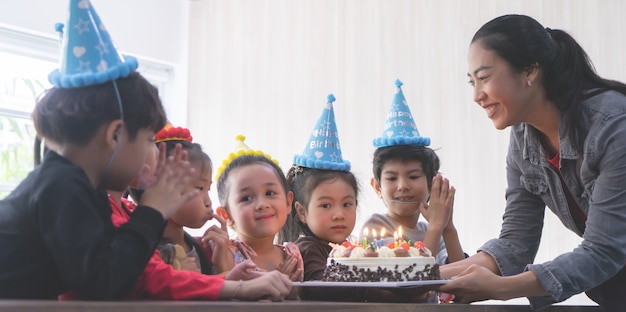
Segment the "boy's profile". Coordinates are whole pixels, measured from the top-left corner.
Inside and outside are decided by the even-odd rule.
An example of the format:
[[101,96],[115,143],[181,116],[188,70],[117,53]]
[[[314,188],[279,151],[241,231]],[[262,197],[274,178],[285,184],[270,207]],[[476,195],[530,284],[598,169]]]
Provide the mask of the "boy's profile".
[[[142,168],[146,153],[152,150],[154,133],[165,125],[166,118],[156,88],[135,71],[138,62],[133,58],[119,55],[90,3],[71,0],[67,32],[63,38],[64,53],[61,68],[50,74],[49,79],[53,85],[38,101],[32,115],[38,136],[50,147],[43,160],[0,204],[0,244],[3,248],[0,258],[0,298],[25,299],[56,299],[63,292],[74,290],[83,299],[106,300],[125,298],[145,266],[162,234],[165,219],[177,210],[183,202],[197,195],[197,191],[185,192],[182,186],[192,172],[183,151],[168,159],[161,157],[156,182],[144,192],[144,196],[129,222],[116,230],[111,221],[111,209],[106,189],[123,191]],[[80,19],[82,28],[73,27]],[[108,49],[97,49],[105,44]]]

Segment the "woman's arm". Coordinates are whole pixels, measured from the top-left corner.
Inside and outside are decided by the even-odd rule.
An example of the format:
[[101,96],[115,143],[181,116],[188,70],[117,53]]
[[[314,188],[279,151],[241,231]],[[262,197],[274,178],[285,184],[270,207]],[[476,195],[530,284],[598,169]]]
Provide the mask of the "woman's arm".
[[439,291],[454,293],[457,301],[467,303],[489,299],[506,300],[521,297],[536,297],[549,295],[548,293],[541,285],[533,271],[527,271],[516,275],[503,277],[497,275],[487,268],[476,264],[471,264],[468,268],[452,278],[449,283],[440,287]]

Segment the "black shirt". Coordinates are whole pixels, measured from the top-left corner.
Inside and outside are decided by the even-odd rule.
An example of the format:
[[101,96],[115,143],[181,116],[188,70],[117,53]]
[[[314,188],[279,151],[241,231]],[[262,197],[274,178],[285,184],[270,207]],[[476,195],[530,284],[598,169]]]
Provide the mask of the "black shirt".
[[0,202],[0,298],[25,299],[57,299],[58,295],[67,291],[74,291],[81,299],[104,300],[123,299],[132,288],[151,256],[163,232],[165,223],[160,213],[151,207],[139,206],[133,213],[129,222],[118,228],[114,227],[111,220],[111,210],[106,192],[93,187],[84,171],[60,155],[50,151],[46,155],[42,164],[32,171],[9,196]]

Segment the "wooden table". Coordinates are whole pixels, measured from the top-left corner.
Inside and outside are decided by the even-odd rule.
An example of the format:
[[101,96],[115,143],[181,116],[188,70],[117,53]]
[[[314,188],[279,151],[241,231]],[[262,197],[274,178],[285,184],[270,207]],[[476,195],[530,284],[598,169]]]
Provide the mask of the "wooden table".
[[[80,301],[68,302],[26,300],[28,301],[10,300],[0,300],[0,311],[27,311],[40,312],[72,311],[76,312],[105,311],[160,312],[180,311],[189,312],[246,312],[250,311],[259,312],[307,312],[311,311],[318,312],[371,312],[375,311],[430,312],[532,312],[529,306],[516,305],[446,304],[439,305],[433,304],[366,303],[344,303],[304,301],[268,302],[208,302],[200,301],[196,302],[184,301],[173,302],[169,301],[99,302]],[[596,306],[551,306],[541,312],[601,312],[600,308]]]

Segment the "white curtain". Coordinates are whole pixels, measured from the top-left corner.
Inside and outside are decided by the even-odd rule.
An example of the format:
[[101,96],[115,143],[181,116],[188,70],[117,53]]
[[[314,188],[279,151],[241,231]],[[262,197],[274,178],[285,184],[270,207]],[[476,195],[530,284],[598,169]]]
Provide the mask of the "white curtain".
[[[498,235],[504,206],[505,176],[505,157],[508,141],[508,130],[498,131],[472,99],[472,90],[467,83],[466,52],[472,36],[482,24],[499,15],[513,13],[530,15],[547,27],[566,30],[576,38],[593,60],[599,73],[604,77],[626,81],[625,41],[624,37],[626,2],[618,0],[594,1],[547,0],[543,1],[510,1],[310,0],[197,0],[190,3],[188,124],[197,140],[203,144],[217,167],[233,147],[236,134],[245,134],[249,147],[264,150],[278,159],[285,170],[290,166],[294,154],[301,153],[330,92],[336,96],[335,113],[344,158],[350,160],[361,185],[357,228],[372,213],[386,211],[383,203],[376,197],[369,184],[371,176],[372,139],[380,135],[395,90],[394,81],[397,77],[404,82],[403,90],[421,134],[429,137],[442,162],[441,170],[457,189],[454,218],[464,250],[471,254],[486,241]],[[581,240],[565,229],[548,211],[542,242],[536,261],[546,261],[575,247]],[[590,303],[583,294],[566,303]],[[213,193],[214,206],[218,205],[217,196]]]

